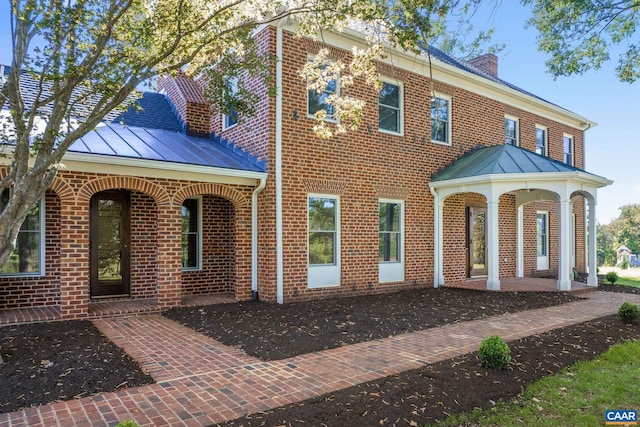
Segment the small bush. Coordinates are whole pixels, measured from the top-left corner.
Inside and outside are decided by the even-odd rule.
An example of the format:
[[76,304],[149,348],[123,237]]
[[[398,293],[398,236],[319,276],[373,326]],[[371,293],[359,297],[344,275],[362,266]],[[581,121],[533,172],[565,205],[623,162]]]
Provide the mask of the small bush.
[[610,271],[612,272],[607,273],[605,277],[608,282],[612,284],[616,284],[614,283],[619,280],[619,276],[618,275],[615,271]]
[[140,426],[133,421],[129,420],[121,422],[119,424],[114,427],[138,427]]
[[638,306],[627,301],[625,301],[620,307],[618,311],[618,315],[623,322],[628,323],[632,323],[640,318],[640,310]]
[[509,347],[498,335],[492,335],[483,340],[479,349],[479,356],[484,366],[489,368],[502,369],[506,368],[509,364],[511,360]]
[[629,258],[627,257],[623,257],[619,265],[620,268],[623,269],[628,269],[630,264],[629,262]]

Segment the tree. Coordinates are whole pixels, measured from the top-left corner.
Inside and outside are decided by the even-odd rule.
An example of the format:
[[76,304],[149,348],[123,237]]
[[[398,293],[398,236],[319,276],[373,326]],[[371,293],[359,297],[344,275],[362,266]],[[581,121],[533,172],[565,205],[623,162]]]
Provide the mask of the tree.
[[[354,20],[363,23],[371,42],[370,49],[354,52],[351,75],[365,75],[373,83],[371,59],[382,53],[382,46],[387,44],[416,52],[446,29],[446,17],[451,10],[469,11],[468,6],[477,5],[480,0],[395,0],[384,2],[373,0],[294,0],[284,1],[250,0],[11,0],[12,62],[7,79],[0,92],[0,109],[10,113],[1,115],[0,143],[8,148],[9,170],[0,183],[0,194],[4,197],[0,219],[0,266],[5,263],[15,249],[18,232],[29,212],[53,181],[63,156],[72,143],[96,127],[110,112],[125,108],[135,102],[135,88],[152,77],[184,71],[206,75],[208,83],[206,95],[226,112],[251,113],[255,95],[240,83],[233,97],[229,96],[228,78],[248,73],[261,77],[269,84],[271,58],[261,53],[253,42],[252,32],[257,26],[292,16],[298,21],[301,33],[317,35],[322,28],[341,28]],[[358,126],[358,111],[364,105],[353,99],[336,97],[333,101],[347,124],[352,117],[354,126]],[[25,99],[20,89],[25,77],[37,81],[37,97]],[[326,83],[333,75],[325,73],[318,79]],[[339,70],[346,65],[337,63],[330,69]]]
[[631,251],[631,252],[636,254],[640,252],[640,204],[629,204],[621,207],[619,216],[609,225],[616,239],[616,243],[618,246],[623,245],[627,246]]
[[597,264],[601,266],[604,265],[610,265],[612,266],[616,264],[616,243],[616,239],[611,229],[610,225],[597,224]]
[[540,50],[551,54],[551,58],[545,63],[553,76],[563,76],[575,74],[581,74],[590,69],[599,69],[604,62],[610,60],[610,50],[612,46],[626,43],[626,49],[618,58],[616,74],[621,81],[632,83],[640,77],[640,48],[637,30],[640,19],[640,1],[636,0],[523,0],[524,5],[533,5],[533,16],[528,22],[539,31],[538,46]]

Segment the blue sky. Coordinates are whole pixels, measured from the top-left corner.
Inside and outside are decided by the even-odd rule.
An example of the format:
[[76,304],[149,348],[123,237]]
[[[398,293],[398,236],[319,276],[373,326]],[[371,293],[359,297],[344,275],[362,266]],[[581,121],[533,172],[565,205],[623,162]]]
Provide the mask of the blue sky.
[[[515,1],[503,2],[497,10],[487,7],[479,11],[474,20],[476,29],[495,27],[494,42],[507,44],[505,50],[499,54],[499,76],[505,80],[598,123],[598,127],[586,131],[586,170],[615,181],[613,185],[600,190],[598,194],[597,219],[601,223],[608,223],[618,215],[620,206],[632,203],[640,203],[640,174],[632,172],[640,168],[640,133],[637,129],[640,121],[640,81],[632,85],[619,82],[614,76],[614,63],[609,63],[600,70],[589,72],[581,76],[562,77],[555,80],[547,73],[544,64],[546,56],[536,50],[536,29],[525,29],[524,25],[531,12]],[[0,1],[0,64],[10,65],[11,60],[10,49],[8,1]]]

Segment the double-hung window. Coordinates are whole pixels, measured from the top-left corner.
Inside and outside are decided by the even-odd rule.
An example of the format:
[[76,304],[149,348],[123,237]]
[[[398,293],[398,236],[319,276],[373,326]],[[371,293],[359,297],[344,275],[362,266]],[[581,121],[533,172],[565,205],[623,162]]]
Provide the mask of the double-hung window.
[[339,200],[337,196],[325,195],[308,195],[308,287],[336,286],[340,284],[340,250],[339,215]]
[[519,122],[517,118],[508,116],[505,116],[504,122],[505,130],[505,144],[507,144],[515,146],[519,146],[518,133]]
[[[0,269],[0,275],[7,276],[40,276],[44,274],[44,228],[44,199],[40,199],[30,210],[20,228],[16,241],[16,245],[10,257]],[[0,196],[0,211],[7,207],[10,192],[7,188]]]
[[573,136],[565,134],[563,137],[563,141],[564,161],[567,165],[574,166],[574,140]]
[[[238,77],[228,77],[225,82],[226,90],[225,96],[228,104],[234,104],[238,91]],[[235,108],[231,108],[227,113],[223,114],[223,131],[234,126],[238,123],[238,113]]]
[[331,120],[335,120],[334,113],[334,109],[333,105],[327,103],[327,99],[329,96],[338,94],[338,85],[336,79],[332,79],[328,81],[326,86],[323,91],[318,92],[318,91],[310,89],[308,91],[308,116],[314,116],[318,111],[322,110],[326,111],[327,114],[325,119]]
[[547,128],[542,126],[536,126],[535,130],[536,140],[535,152],[540,155],[547,156],[548,154],[548,141]]
[[379,282],[404,281],[404,262],[403,258],[404,236],[403,201],[395,200],[380,200],[378,205],[379,245]]
[[378,110],[379,108],[379,130],[397,134],[402,134],[403,119],[402,116],[403,111],[402,98],[403,94],[401,85],[383,81],[383,86],[379,93]]
[[432,96],[431,103],[431,141],[437,143],[442,144],[451,145],[451,99],[440,95]]
[[182,205],[182,270],[197,270],[201,269],[202,251],[202,223],[201,219],[202,209],[202,198],[187,198]]

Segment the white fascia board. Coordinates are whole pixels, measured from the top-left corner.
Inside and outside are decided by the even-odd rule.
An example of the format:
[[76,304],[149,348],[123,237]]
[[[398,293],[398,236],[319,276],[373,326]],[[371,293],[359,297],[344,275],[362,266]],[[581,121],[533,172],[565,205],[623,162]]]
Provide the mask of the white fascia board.
[[129,175],[156,178],[164,178],[194,181],[223,183],[228,184],[255,185],[255,180],[266,178],[268,173],[184,164],[160,161],[124,158],[100,155],[95,155],[67,152],[62,161],[66,169],[75,171],[122,175]]
[[[61,170],[119,175],[194,181],[229,184],[247,185],[254,186],[257,180],[267,178],[268,174],[263,172],[246,171],[194,165],[148,160],[122,158],[110,156],[67,152],[63,157]],[[0,159],[0,165],[9,165],[11,161],[11,154],[14,148],[4,145],[3,155]],[[31,159],[30,166],[34,163]]]
[[[573,112],[521,92],[504,85],[444,63],[434,59],[430,64],[427,55],[419,55],[397,49],[387,45],[387,51],[386,58],[381,61],[390,65],[428,78],[432,75],[435,80],[455,86],[508,105],[512,106],[581,130],[585,130],[591,127],[597,126],[597,123]],[[365,35],[353,29],[345,28],[342,32],[338,32],[329,30],[322,33],[322,41],[327,44],[342,49],[350,51],[354,45],[363,49],[366,45]],[[295,22],[286,27],[294,33],[297,29]]]
[[[439,181],[430,181],[429,186],[435,190],[445,188],[457,187],[461,186],[493,182],[515,182],[522,183],[524,189],[529,188],[538,188],[541,182],[555,182],[572,180],[576,182],[584,183],[596,188],[599,188],[610,185],[614,182],[599,176],[579,171],[574,172],[547,172],[527,173],[505,174],[494,174],[484,175]],[[533,183],[530,187],[529,183]]]

